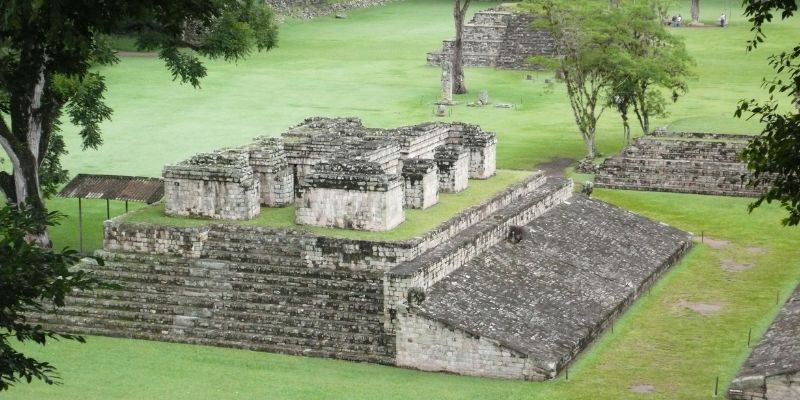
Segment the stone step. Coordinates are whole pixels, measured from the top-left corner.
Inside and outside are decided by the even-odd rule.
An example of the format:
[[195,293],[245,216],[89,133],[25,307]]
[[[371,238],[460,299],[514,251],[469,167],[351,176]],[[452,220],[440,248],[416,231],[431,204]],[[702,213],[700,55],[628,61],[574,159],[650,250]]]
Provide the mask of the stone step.
[[66,316],[94,316],[109,317],[114,319],[134,321],[146,321],[169,325],[175,324],[177,320],[182,321],[178,324],[193,322],[205,324],[223,325],[233,323],[250,325],[252,330],[256,327],[275,327],[317,329],[328,332],[333,332],[369,334],[381,334],[383,330],[383,320],[378,318],[333,319],[328,315],[316,313],[312,310],[306,309],[304,313],[280,315],[259,313],[251,310],[243,311],[228,308],[216,309],[197,309],[159,305],[151,308],[141,309],[142,304],[137,305],[131,302],[121,301],[102,301],[103,308],[96,307],[87,299],[70,301],[59,313]]
[[[175,327],[175,330],[140,322],[134,323],[126,321],[102,320],[87,318],[77,324],[63,318],[45,322],[49,328],[60,331],[94,335],[112,336],[207,345],[232,347],[297,355],[303,355],[382,363],[390,363],[392,344],[380,343],[387,340],[382,338],[363,343],[342,343],[338,340],[311,337],[306,339],[298,339],[293,336],[268,335],[208,329]],[[105,325],[100,325],[96,323],[104,321]]]
[[[176,309],[184,315],[194,312],[198,315],[206,314],[222,307],[231,312],[282,317],[318,318],[326,320],[349,321],[372,321],[376,323],[382,323],[382,316],[376,312],[372,314],[365,314],[363,307],[355,312],[348,311],[335,303],[320,302],[300,305],[247,303],[235,304],[221,300],[207,299],[201,297],[175,298],[165,299],[161,296],[147,293],[120,292],[112,293],[97,293],[93,294],[85,294],[69,297],[68,305],[80,308],[102,307],[100,309],[115,309],[133,312],[157,313],[173,315]],[[377,307],[369,306],[374,311]]]

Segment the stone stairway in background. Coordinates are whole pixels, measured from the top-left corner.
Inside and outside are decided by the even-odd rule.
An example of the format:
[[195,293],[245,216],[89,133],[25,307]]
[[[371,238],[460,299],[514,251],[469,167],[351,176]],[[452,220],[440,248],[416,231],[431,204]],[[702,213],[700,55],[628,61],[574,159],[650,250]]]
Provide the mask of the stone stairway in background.
[[637,139],[618,155],[608,158],[600,167],[595,179],[597,187],[634,190],[657,191],[749,197],[756,197],[760,194],[760,189],[748,187],[747,182],[751,175],[747,169],[746,164],[739,159],[739,155],[746,145],[740,136],[727,137],[718,133],[708,137],[695,133],[692,138],[680,137],[648,136]]

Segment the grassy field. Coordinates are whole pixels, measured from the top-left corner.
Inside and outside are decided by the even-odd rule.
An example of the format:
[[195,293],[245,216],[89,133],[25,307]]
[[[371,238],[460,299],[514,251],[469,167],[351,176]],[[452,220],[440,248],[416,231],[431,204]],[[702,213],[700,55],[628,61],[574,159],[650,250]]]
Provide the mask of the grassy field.
[[[544,383],[510,382],[425,373],[379,366],[214,348],[92,337],[86,345],[63,343],[27,350],[55,363],[63,373],[65,386],[21,385],[3,396],[10,399],[254,399],[416,399],[698,399],[712,397],[717,375],[723,390],[748,354],[747,333],[752,328],[756,341],[777,311],[776,295],[783,301],[800,278],[800,229],[780,227],[781,211],[771,206],[746,214],[747,200],[705,196],[596,190],[597,197],[705,237],[728,241],[727,246],[701,244],[624,317],[570,369],[570,379]],[[450,0],[407,0],[384,7],[350,12],[347,20],[328,18],[282,25],[280,48],[233,65],[209,61],[209,75],[200,91],[173,83],[159,61],[150,57],[125,57],[119,65],[104,69],[109,85],[108,102],[115,110],[114,120],[104,125],[106,143],[97,151],[80,152],[74,127],[65,127],[71,153],[63,161],[72,172],[159,176],[162,166],[201,151],[247,143],[254,136],[279,133],[309,116],[360,116],[368,126],[392,127],[435,119],[432,104],[439,92],[439,69],[425,65],[424,52],[435,50],[443,39],[452,35]],[[476,123],[499,134],[498,167],[506,169],[530,169],[549,160],[581,158],[583,150],[562,85],[546,91],[543,82],[551,73],[534,73],[535,81],[524,80],[525,72],[470,68],[466,78],[472,94],[461,96],[449,119]],[[763,96],[760,78],[770,72],[765,62],[767,55],[796,41],[800,19],[767,27],[768,42],[757,52],[746,54],[744,44],[750,35],[746,21],[734,11],[728,28],[680,28],[672,31],[683,38],[697,62],[688,94],[671,107],[671,116],[655,122],[673,129],[743,133],[758,131],[756,124],[731,118],[738,98]],[[77,247],[76,200],[53,199],[48,205],[69,215],[53,235],[56,245]],[[599,127],[598,140],[601,153],[612,154],[623,146],[619,118],[607,111]],[[99,247],[106,202],[91,202],[85,209],[88,248]],[[486,88],[493,101],[514,103],[515,109],[469,108],[462,105]],[[735,1],[703,0],[703,14],[709,25]],[[704,302],[720,309],[702,316],[684,305]],[[721,263],[753,264],[742,272],[724,272]],[[652,385],[654,394],[636,394],[630,390],[635,385]],[[123,205],[112,203],[111,216],[121,214]],[[474,8],[487,7],[496,2],[479,1]],[[683,1],[682,15],[688,16],[688,1]]]

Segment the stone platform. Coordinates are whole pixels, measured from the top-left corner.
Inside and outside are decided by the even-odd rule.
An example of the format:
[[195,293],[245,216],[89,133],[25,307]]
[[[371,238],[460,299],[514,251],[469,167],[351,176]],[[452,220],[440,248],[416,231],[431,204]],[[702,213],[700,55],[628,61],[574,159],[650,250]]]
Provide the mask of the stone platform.
[[554,377],[590,343],[691,247],[691,235],[596,200],[577,195],[514,231],[509,240],[501,241],[428,289],[423,300],[409,298],[405,311],[400,312],[397,330],[397,364],[418,369],[503,378],[541,380]]
[[800,285],[781,310],[775,320],[749,357],[736,378],[732,381],[727,394],[730,400],[754,400],[758,399],[773,400],[787,400],[800,399]]
[[[501,8],[478,11],[470,22],[465,23],[462,41],[464,46],[463,59],[465,65],[514,69],[527,69],[535,67],[527,62],[531,56],[553,56],[555,52],[555,43],[548,30],[543,28],[531,29],[534,18],[531,14],[522,12],[513,12]],[[428,65],[440,66],[443,59],[449,59],[453,53],[454,39],[444,40],[442,50],[426,54]]]
[[739,159],[739,155],[746,145],[746,135],[707,134],[699,133],[679,133],[672,135],[655,135],[638,138],[621,153],[605,160],[595,177],[596,187],[618,189],[656,191],[748,197],[757,197],[762,190],[746,186],[751,175],[744,162]]

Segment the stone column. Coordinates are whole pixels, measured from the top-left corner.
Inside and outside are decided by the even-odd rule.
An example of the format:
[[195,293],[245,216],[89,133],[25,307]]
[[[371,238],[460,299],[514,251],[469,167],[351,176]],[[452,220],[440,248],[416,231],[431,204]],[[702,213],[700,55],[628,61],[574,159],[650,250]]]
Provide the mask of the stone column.
[[449,105],[453,103],[453,66],[450,54],[443,54],[441,65],[442,69],[441,83],[442,87],[442,95],[439,104]]

